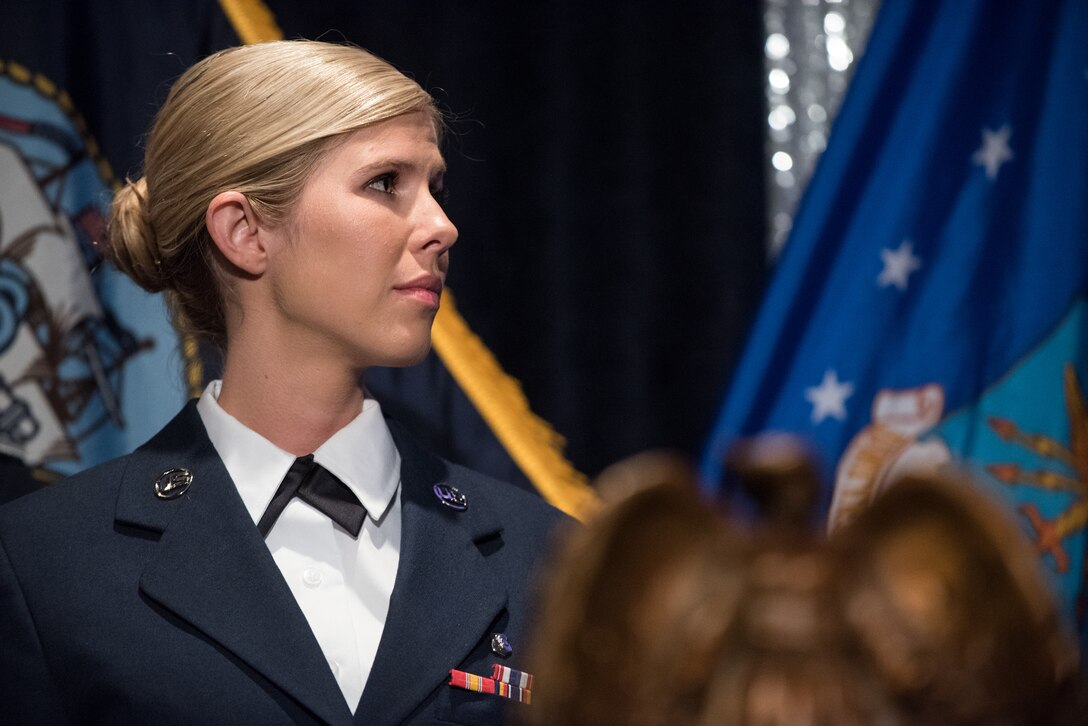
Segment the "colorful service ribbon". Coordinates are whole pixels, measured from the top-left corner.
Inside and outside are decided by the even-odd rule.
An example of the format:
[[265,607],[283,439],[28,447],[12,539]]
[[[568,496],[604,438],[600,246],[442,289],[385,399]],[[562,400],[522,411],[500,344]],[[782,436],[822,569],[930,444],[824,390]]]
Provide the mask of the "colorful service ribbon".
[[[455,687],[477,692],[496,695],[527,704],[531,704],[531,692],[528,688],[524,688],[505,682],[457,670],[451,669],[449,685]],[[531,682],[531,675],[528,680]]]
[[494,664],[492,667],[492,678],[497,681],[515,686],[523,689],[530,690],[533,688],[533,677],[531,674],[516,670],[500,664]]

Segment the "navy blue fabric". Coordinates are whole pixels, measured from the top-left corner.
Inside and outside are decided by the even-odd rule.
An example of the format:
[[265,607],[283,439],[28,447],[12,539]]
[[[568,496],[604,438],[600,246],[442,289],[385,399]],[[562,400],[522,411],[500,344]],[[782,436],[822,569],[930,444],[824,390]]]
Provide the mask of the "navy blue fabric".
[[[367,724],[498,723],[510,702],[481,694],[447,694],[449,668],[486,675],[497,658],[488,648],[491,632],[519,633],[526,627],[527,579],[562,515],[534,495],[430,456],[394,422],[390,422],[402,459],[403,540],[401,558],[388,619],[370,679],[354,719],[304,618],[205,433],[192,402],[165,429],[139,450],[0,508],[0,686],[4,718],[20,724],[111,723]],[[161,472],[176,466],[191,470],[194,483],[174,501],[156,498],[152,485]],[[463,513],[442,505],[432,491],[437,482],[457,487],[470,504]],[[517,641],[509,666],[522,667]]]

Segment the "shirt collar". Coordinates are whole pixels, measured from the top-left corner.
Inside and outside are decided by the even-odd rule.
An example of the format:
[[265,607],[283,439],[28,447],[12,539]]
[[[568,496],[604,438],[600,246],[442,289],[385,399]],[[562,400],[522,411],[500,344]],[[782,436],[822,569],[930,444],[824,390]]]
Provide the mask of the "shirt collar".
[[[314,452],[314,459],[348,486],[359,499],[372,520],[380,522],[390,505],[400,482],[400,457],[377,401],[367,397],[360,414],[333,435]],[[208,384],[196,406],[213,446],[222,460],[254,522],[258,522],[296,457],[247,427],[224,410],[217,402],[222,382],[216,379]]]

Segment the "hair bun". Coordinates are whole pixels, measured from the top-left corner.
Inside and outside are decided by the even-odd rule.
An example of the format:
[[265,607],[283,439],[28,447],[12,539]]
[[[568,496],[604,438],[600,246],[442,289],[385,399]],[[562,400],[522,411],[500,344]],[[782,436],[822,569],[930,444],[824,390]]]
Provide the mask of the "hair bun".
[[156,237],[150,221],[146,178],[141,178],[135,181],[129,179],[115,195],[112,203],[108,234],[109,241],[106,255],[120,270],[149,292],[158,292],[165,288],[161,267],[161,258]]

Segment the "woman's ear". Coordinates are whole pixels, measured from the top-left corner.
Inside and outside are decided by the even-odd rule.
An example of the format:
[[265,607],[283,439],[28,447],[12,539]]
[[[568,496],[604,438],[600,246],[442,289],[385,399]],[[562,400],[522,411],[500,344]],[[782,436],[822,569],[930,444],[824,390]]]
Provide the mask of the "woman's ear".
[[212,239],[224,257],[241,270],[251,275],[258,276],[264,272],[267,264],[267,252],[253,208],[245,195],[236,191],[226,191],[216,195],[209,204],[205,219],[206,226]]

